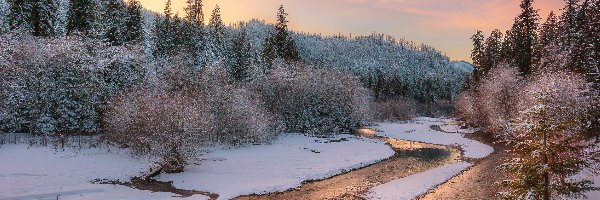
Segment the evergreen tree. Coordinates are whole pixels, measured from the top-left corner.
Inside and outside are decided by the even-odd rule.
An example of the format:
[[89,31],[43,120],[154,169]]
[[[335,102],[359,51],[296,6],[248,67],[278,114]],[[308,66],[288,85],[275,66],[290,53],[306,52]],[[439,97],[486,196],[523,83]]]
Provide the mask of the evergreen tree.
[[174,24],[173,26],[173,15],[171,7],[171,0],[167,0],[164,11],[164,18],[162,18],[158,14],[155,19],[156,19],[154,25],[155,25],[154,29],[156,40],[156,45],[154,55],[157,56],[165,56],[171,54],[174,48],[173,33]]
[[475,71],[473,75],[473,81],[475,82],[479,82],[478,80],[482,78],[483,67],[484,63],[485,37],[482,32],[478,30],[477,33],[472,36],[471,39],[473,43],[473,48],[471,51],[471,58],[473,62],[475,69]]
[[203,5],[202,0],[187,0],[185,9],[184,9],[186,13],[186,17],[185,18],[188,22],[197,27],[202,27],[204,26],[204,22]]
[[49,36],[54,34],[54,22],[56,17],[55,14],[58,10],[58,6],[54,0],[10,0],[10,10],[8,18],[8,24],[11,29],[22,28],[30,31],[35,36]]
[[128,19],[127,12],[127,5],[121,0],[107,0],[105,4],[104,16],[103,18],[104,24],[104,28],[106,32],[104,36],[109,43],[113,45],[122,45],[126,40],[126,33],[125,26]]
[[205,40],[204,22],[203,5],[202,0],[187,0],[185,9],[185,24],[183,36],[183,43],[184,47],[190,54],[194,56],[194,61],[196,66],[202,66],[206,63],[205,56]]
[[582,197],[585,192],[594,190],[592,181],[586,180],[572,180],[573,176],[579,173],[582,169],[590,167],[596,160],[597,152],[591,151],[596,145],[587,141],[574,132],[573,128],[579,122],[577,116],[565,117],[557,117],[554,111],[568,108],[554,106],[557,91],[547,91],[536,94],[537,104],[528,110],[525,116],[519,122],[516,127],[516,132],[513,137],[507,138],[507,142],[513,146],[519,158],[508,159],[506,164],[500,166],[499,169],[514,175],[514,179],[501,182],[501,185],[509,189],[508,193],[504,194],[505,199],[543,199],[548,200],[555,197],[564,197],[577,198]]
[[8,6],[6,1],[4,0],[0,0],[0,34],[5,32],[8,28],[7,24]]
[[225,26],[222,20],[220,12],[220,8],[217,4],[212,13],[211,18],[208,26],[209,30],[209,48],[214,56],[213,60],[216,61],[223,59],[226,54],[225,49]]
[[234,40],[232,46],[232,58],[229,59],[231,63],[230,66],[230,75],[234,80],[241,81],[245,81],[248,79],[250,71],[250,66],[252,63],[252,57],[251,45],[248,40],[246,34],[246,30],[242,28]]
[[97,0],[71,0],[68,15],[67,34],[72,34],[76,32],[79,32],[89,36],[97,37],[99,33],[97,29],[98,23],[100,16],[100,6]]
[[287,15],[282,4],[278,10],[277,17],[277,23],[275,26],[275,31],[273,32],[267,37],[263,46],[263,50],[262,54],[263,60],[268,66],[272,66],[272,61],[276,58],[280,58],[286,61],[296,61],[300,59],[298,49],[296,45],[294,40],[289,33],[287,23],[289,22],[287,19]]
[[556,66],[559,62],[554,55],[560,54],[559,43],[561,37],[559,27],[557,16],[552,11],[547,18],[546,22],[542,25],[539,33],[539,37],[536,43],[534,51],[533,63],[536,65],[536,71],[540,71],[547,68],[551,66]]
[[578,31],[577,18],[579,5],[578,4],[580,0],[565,0],[566,5],[563,9],[562,8],[563,12],[560,18],[561,38],[561,45],[565,51],[568,51],[572,46],[574,42],[576,34]]
[[[590,21],[590,15],[593,11],[590,9],[594,8],[590,4],[589,0],[585,0],[581,6],[577,16],[577,26],[578,28],[573,40],[572,48],[570,50],[570,61],[567,66],[573,71],[587,75],[594,72],[596,67],[593,54],[594,50],[594,38],[598,37],[598,35],[594,35],[593,26],[592,28],[594,22]],[[590,77],[590,82],[594,79]]]
[[513,65],[514,64],[515,50],[514,40],[515,42],[514,35],[512,31],[513,30],[507,30],[505,34],[504,40],[502,44],[501,50],[502,62]]
[[511,30],[512,38],[507,38],[513,40],[512,43],[514,46],[513,50],[514,56],[514,64],[518,67],[521,74],[524,75],[529,75],[532,70],[533,47],[536,41],[537,36],[536,34],[538,26],[539,16],[537,11],[532,6],[534,0],[523,0],[520,6],[522,10],[521,14],[516,18]]
[[501,60],[501,49],[503,36],[501,31],[497,29],[492,31],[490,35],[486,40],[484,45],[484,49],[481,66],[478,73],[484,76],[493,68],[499,64]]
[[130,0],[127,6],[127,15],[124,27],[125,33],[125,42],[129,42],[138,43],[142,41],[143,37],[143,26],[144,20],[142,14],[142,6],[138,0]]
[[588,125],[584,133],[588,136],[600,139],[600,1],[596,0],[591,2],[585,1],[581,9],[580,13],[585,13],[585,21],[579,21],[582,25],[579,30],[575,44],[571,52],[571,66],[578,67],[578,71],[585,73],[587,80],[592,84],[593,91],[588,95],[594,99],[594,103],[591,109],[586,114],[586,116],[581,123],[589,124]]

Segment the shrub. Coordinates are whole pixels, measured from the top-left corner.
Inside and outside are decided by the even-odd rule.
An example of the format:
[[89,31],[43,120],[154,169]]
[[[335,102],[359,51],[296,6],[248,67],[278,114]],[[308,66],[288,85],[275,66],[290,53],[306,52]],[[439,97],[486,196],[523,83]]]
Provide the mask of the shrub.
[[262,81],[256,90],[260,93],[267,104],[268,109],[277,116],[279,121],[283,123],[287,132],[300,132],[312,134],[325,134],[349,131],[358,125],[372,119],[373,113],[372,98],[369,90],[365,89],[357,78],[347,73],[321,69],[317,69],[301,64],[285,65],[281,64],[272,70],[267,79]]
[[466,122],[468,126],[477,127],[481,123],[480,114],[478,110],[476,102],[477,102],[477,98],[476,94],[477,94],[474,90],[470,89],[461,93],[457,101],[456,106],[456,116],[460,119]]
[[377,102],[376,105],[378,112],[378,120],[388,121],[392,121],[401,120],[399,121],[409,120],[417,116],[417,104],[412,99],[406,98],[399,98],[390,100],[387,101]]
[[188,76],[177,70],[170,72],[161,79],[155,88],[146,88],[141,86],[113,97],[108,104],[109,110],[105,116],[103,122],[109,139],[117,143],[131,147],[136,154],[148,154],[161,157],[163,166],[167,172],[182,172],[184,166],[191,160],[198,158],[207,146],[217,144],[239,145],[267,141],[277,136],[271,118],[256,95],[241,87],[229,84],[224,70],[213,67],[208,67],[193,76]]
[[520,97],[519,95],[522,87],[525,80],[519,76],[517,68],[508,66],[500,66],[491,70],[488,76],[483,79],[477,89],[477,96],[478,100],[476,102],[477,111],[480,112],[480,116],[472,116],[475,118],[480,118],[484,129],[491,132],[501,132],[506,130],[512,119],[515,118],[519,111],[516,107]]
[[178,91],[168,91],[168,88],[150,89],[140,87],[117,95],[107,104],[109,108],[103,119],[104,128],[110,140],[131,148],[135,154],[149,154],[163,158],[163,163],[168,171],[177,172],[176,168],[183,167],[173,164],[186,164],[180,159],[197,157],[203,145],[211,132],[212,120],[202,93],[192,88],[188,88]]
[[215,123],[211,141],[221,144],[238,145],[253,143],[258,143],[270,140],[277,136],[278,130],[271,115],[267,110],[261,96],[246,88],[246,86],[239,84],[232,84],[233,81],[228,77],[228,73],[224,68],[215,66],[208,66],[199,72],[196,78],[199,82],[195,83],[200,87],[207,96],[207,101]]

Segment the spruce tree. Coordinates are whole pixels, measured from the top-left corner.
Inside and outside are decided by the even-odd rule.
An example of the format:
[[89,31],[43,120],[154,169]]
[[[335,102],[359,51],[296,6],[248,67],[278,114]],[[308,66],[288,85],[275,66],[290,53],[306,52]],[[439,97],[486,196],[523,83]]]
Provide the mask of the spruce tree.
[[265,40],[262,53],[263,60],[268,66],[272,66],[272,62],[275,58],[279,58],[285,61],[296,61],[300,59],[298,49],[293,38],[292,38],[290,32],[289,34],[287,23],[290,22],[286,19],[288,15],[285,10],[282,4],[278,10],[277,17],[277,22],[275,25],[275,29]]
[[507,199],[543,199],[548,200],[552,198],[563,197],[578,198],[584,196],[585,192],[594,190],[591,180],[578,180],[571,178],[585,168],[591,167],[596,160],[597,152],[593,151],[596,145],[586,140],[579,134],[574,132],[579,121],[578,116],[562,117],[557,117],[555,112],[560,109],[564,114],[566,107],[557,107],[554,102],[558,101],[557,96],[557,91],[550,90],[535,94],[537,103],[528,110],[515,126],[515,132],[512,137],[506,138],[507,143],[514,147],[517,158],[509,159],[498,168],[513,175],[513,179],[499,183],[509,190],[503,196]]
[[185,9],[185,24],[186,22],[183,38],[184,36],[184,44],[185,48],[190,54],[194,56],[195,63],[197,66],[201,66],[205,64],[206,60],[204,58],[205,52],[205,41],[204,20],[203,5],[202,0],[187,0]]
[[54,34],[54,30],[55,14],[58,10],[58,6],[54,0],[9,0],[10,10],[8,17],[8,24],[11,29],[22,28],[31,32],[35,36],[49,36]]
[[577,17],[579,8],[579,0],[565,0],[566,5],[563,9],[562,8],[563,12],[560,18],[561,38],[561,45],[565,51],[568,51],[572,46],[574,42],[576,34],[578,31]]
[[244,81],[248,80],[249,74],[249,69],[252,62],[251,44],[249,42],[246,35],[246,31],[243,27],[235,38],[232,45],[232,58],[229,59],[231,63],[230,66],[230,76],[235,80],[240,81]]
[[484,47],[483,58],[479,73],[484,76],[488,74],[488,72],[499,64],[501,60],[501,50],[503,35],[501,31],[497,29],[491,32],[490,36],[486,39]]
[[209,48],[214,56],[213,60],[216,61],[223,59],[226,54],[225,49],[225,26],[222,20],[220,12],[220,8],[217,4],[212,13],[211,18],[208,26],[209,30]]
[[165,56],[170,54],[174,48],[173,45],[173,37],[172,32],[174,27],[173,24],[173,15],[171,7],[171,0],[167,0],[164,11],[164,18],[158,15],[156,17],[154,32],[156,38],[155,45],[155,49],[154,56]]
[[507,38],[513,40],[512,42],[514,46],[513,50],[514,56],[514,63],[518,68],[521,74],[526,76],[530,74],[532,70],[533,46],[535,44],[537,36],[537,31],[539,18],[538,11],[532,8],[533,0],[523,0],[520,5],[521,9],[521,13],[519,15],[516,19],[511,30],[512,38]]
[[197,27],[202,27],[204,26],[204,22],[203,5],[202,0],[187,0],[185,9],[186,15],[185,19],[193,25]]
[[122,45],[126,40],[126,34],[125,25],[128,18],[127,13],[127,5],[121,0],[107,0],[105,4],[104,16],[103,17],[104,28],[106,32],[104,37],[110,44],[115,45]]
[[581,123],[588,124],[585,131],[586,135],[593,138],[600,139],[600,1],[596,0],[591,2],[584,2],[582,9],[586,8],[586,23],[579,29],[578,38],[578,42],[576,42],[571,52],[574,66],[580,65],[580,71],[584,72],[588,80],[591,84],[594,92],[590,92],[589,96],[595,101],[591,109],[586,114],[586,116]]
[[471,51],[471,58],[473,62],[476,71],[473,75],[473,81],[476,83],[480,81],[478,80],[484,77],[482,77],[483,67],[484,63],[485,37],[482,32],[478,30],[477,33],[472,36],[471,39],[473,43],[473,48]]
[[129,42],[138,43],[142,41],[143,37],[143,24],[144,22],[142,14],[142,6],[138,0],[130,0],[127,6],[127,15],[124,27],[125,33],[125,42]]
[[559,28],[558,19],[554,12],[551,12],[544,23],[542,25],[539,32],[539,37],[535,45],[534,52],[533,62],[536,67],[535,70],[538,71],[544,70],[552,66],[557,66],[558,62],[556,55],[561,53],[560,50],[560,38],[561,36]]
[[67,34],[72,34],[76,32],[82,33],[88,36],[96,37],[97,35],[98,22],[100,18],[100,6],[97,0],[71,0],[68,15]]

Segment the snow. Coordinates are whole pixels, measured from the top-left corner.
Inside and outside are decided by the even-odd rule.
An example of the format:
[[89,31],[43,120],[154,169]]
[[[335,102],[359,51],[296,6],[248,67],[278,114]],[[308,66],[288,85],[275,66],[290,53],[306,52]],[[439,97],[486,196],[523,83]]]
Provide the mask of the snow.
[[456,163],[447,164],[441,167],[395,180],[388,183],[377,186],[369,190],[369,192],[365,197],[369,199],[396,200],[413,199],[425,193],[430,189],[435,187],[443,183],[470,167],[472,164],[465,162],[458,162]]
[[[176,174],[164,174],[157,178],[162,181],[173,181],[174,186],[181,189],[192,189],[220,194],[219,199],[227,199],[243,195],[279,192],[300,186],[303,181],[323,179],[354,169],[372,164],[393,156],[395,152],[381,141],[368,139],[349,135],[340,135],[327,139],[322,139],[294,134],[283,137],[269,145],[259,145],[235,149],[214,149],[208,158],[197,165],[189,166],[184,173]],[[343,140],[338,142],[329,142],[333,140]]]
[[[327,178],[353,169],[363,167],[393,156],[395,152],[383,142],[350,135],[338,135],[331,138],[318,138],[294,134],[288,134],[269,144],[248,146],[235,149],[214,148],[198,165],[189,165],[184,173],[176,174],[162,174],[156,178],[163,181],[172,181],[176,188],[216,193],[220,195],[219,199],[227,199],[242,195],[283,191],[300,186],[303,181]],[[23,144],[8,144],[0,146],[0,199],[56,199],[58,195],[62,199],[172,199],[177,194],[167,193],[155,193],[133,189],[125,186],[93,184],[91,180],[102,179],[127,181],[148,171],[152,159],[133,159],[127,150],[106,147],[75,150],[71,149],[57,150],[47,147],[33,147]],[[202,195],[193,195],[190,199],[208,199]]]
[[[151,164],[150,159],[133,159],[126,150],[104,148],[90,148],[78,150],[69,149],[57,150],[47,147],[33,147],[23,144],[7,144],[0,147],[0,159],[2,163],[0,167],[0,199],[57,199],[57,195],[62,199],[171,199],[176,194],[166,193],[152,193],[148,191],[136,190],[125,186],[94,184],[90,182],[97,179],[119,180],[128,181],[132,176],[137,176],[146,171]],[[196,194],[195,199],[205,199]]]
[[[420,117],[412,120],[412,122],[400,124],[396,123],[381,123],[377,126],[371,127],[381,131],[376,134],[382,136],[406,140],[421,142],[444,145],[458,145],[463,149],[465,157],[478,159],[483,158],[494,152],[494,149],[490,146],[477,141],[465,138],[463,133],[472,132],[467,130],[461,130],[453,125],[451,124],[456,122],[451,119],[440,119],[434,118]],[[431,129],[431,125],[437,125],[449,132],[456,132],[454,133],[449,133],[438,131]]]

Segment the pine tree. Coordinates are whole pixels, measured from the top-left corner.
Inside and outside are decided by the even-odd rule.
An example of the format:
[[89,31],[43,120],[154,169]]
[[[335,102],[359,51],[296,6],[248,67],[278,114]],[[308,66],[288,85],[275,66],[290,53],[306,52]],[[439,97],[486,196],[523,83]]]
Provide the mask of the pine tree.
[[285,61],[296,61],[300,59],[298,49],[296,45],[294,40],[289,33],[287,23],[289,22],[287,19],[288,14],[285,11],[282,4],[278,10],[277,17],[277,21],[274,32],[271,33],[265,40],[262,53],[263,60],[268,66],[272,66],[272,61],[277,58],[283,59]]
[[4,0],[0,0],[0,34],[5,32],[8,28],[7,24],[8,6],[6,1]]
[[186,17],[185,18],[188,22],[197,27],[202,27],[204,26],[204,22],[203,5],[202,0],[187,0],[185,9],[184,9],[186,13]]
[[224,58],[226,54],[225,49],[225,26],[222,20],[220,12],[220,8],[217,4],[212,13],[211,18],[208,26],[209,30],[209,48],[212,53],[215,57],[213,59],[214,61],[218,61]]
[[558,21],[557,17],[552,11],[547,18],[546,23],[542,24],[541,28],[539,32],[539,37],[537,41],[534,49],[534,53],[533,62],[536,67],[535,71],[540,71],[548,68],[552,66],[557,66],[558,62],[556,55],[561,53],[559,48],[560,42],[560,33]]
[[250,66],[252,63],[252,56],[251,45],[248,40],[246,35],[246,31],[243,27],[234,40],[232,46],[232,58],[229,59],[231,63],[230,66],[230,76],[235,80],[240,81],[244,81],[248,80],[250,71]]
[[521,14],[516,18],[511,31],[511,37],[507,39],[513,40],[512,43],[514,46],[513,50],[514,56],[514,64],[518,67],[521,74],[526,76],[530,74],[532,70],[533,46],[535,44],[537,36],[536,32],[537,32],[539,18],[538,11],[532,8],[533,0],[523,0],[520,6],[522,10]]
[[195,64],[199,66],[206,64],[206,60],[204,58],[206,47],[205,49],[206,38],[205,40],[204,22],[203,5],[202,0],[187,0],[185,9],[185,24],[186,22],[183,38],[184,36],[184,44],[185,48],[190,54],[194,56]]
[[566,5],[563,9],[562,8],[563,12],[560,18],[561,38],[561,45],[565,51],[568,51],[572,46],[574,42],[576,34],[578,31],[577,18],[579,5],[578,4],[580,0],[565,0]]
[[72,34],[76,32],[82,33],[88,36],[98,37],[98,31],[98,22],[100,18],[100,6],[96,0],[71,0],[68,15],[67,34]]
[[484,60],[485,41],[485,37],[482,32],[478,30],[477,33],[472,36],[471,39],[473,43],[473,48],[471,51],[471,58],[473,62],[476,71],[473,75],[473,79],[471,80],[477,83],[482,78],[483,74],[481,73],[485,70],[483,70]]
[[125,31],[124,36],[126,42],[140,43],[143,39],[143,24],[144,22],[142,14],[142,8],[140,2],[137,0],[130,0],[127,6],[127,15],[124,27]]
[[154,24],[155,25],[154,29],[156,40],[156,45],[154,55],[157,56],[165,56],[171,54],[174,48],[174,44],[172,32],[174,27],[173,22],[173,15],[171,7],[171,0],[167,0],[164,11],[164,18],[161,18],[161,16],[156,16],[156,20]]
[[501,50],[503,35],[501,31],[497,29],[492,31],[490,35],[485,42],[482,63],[478,73],[484,76],[488,75],[488,72],[499,64],[501,60]]
[[49,36],[54,34],[54,22],[56,17],[55,14],[58,10],[58,6],[54,0],[12,0],[9,2],[10,6],[10,11],[8,17],[8,24],[11,29],[22,28],[30,31],[35,36]]
[[596,145],[582,138],[580,134],[573,132],[573,128],[578,122],[578,116],[562,117],[556,117],[554,111],[567,108],[554,106],[556,101],[556,91],[551,91],[536,93],[537,104],[529,109],[516,126],[514,136],[507,139],[507,143],[513,146],[518,158],[508,159],[506,164],[501,165],[498,169],[512,174],[514,179],[501,182],[501,185],[510,190],[503,196],[507,199],[544,199],[548,200],[555,197],[564,197],[577,198],[582,197],[585,192],[594,190],[592,181],[586,180],[572,180],[573,176],[579,173],[582,169],[590,167],[595,160],[596,152],[588,150],[594,149]]
[[128,18],[127,13],[127,7],[123,1],[124,0],[107,0],[105,4],[104,17],[103,15],[104,28],[106,32],[104,36],[109,43],[113,45],[122,45],[126,40],[126,34],[125,25]]

